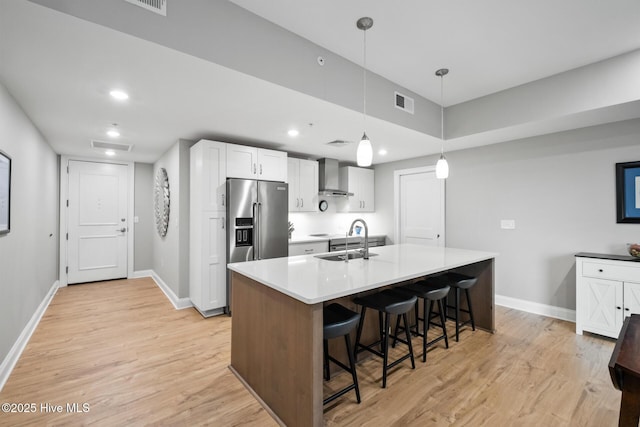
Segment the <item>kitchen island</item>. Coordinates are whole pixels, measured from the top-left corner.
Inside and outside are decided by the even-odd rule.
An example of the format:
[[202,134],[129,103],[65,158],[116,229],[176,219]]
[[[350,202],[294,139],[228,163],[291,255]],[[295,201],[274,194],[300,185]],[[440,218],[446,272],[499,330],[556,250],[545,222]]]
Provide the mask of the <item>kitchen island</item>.
[[369,260],[331,261],[309,255],[230,264],[233,311],[231,346],[231,369],[271,413],[283,424],[294,426],[319,426],[323,424],[322,329],[322,309],[324,304],[382,288],[402,284],[417,278],[452,270],[478,277],[478,282],[471,291],[476,326],[491,332],[495,329],[494,310],[494,253],[448,248],[427,247],[408,244],[375,247]]

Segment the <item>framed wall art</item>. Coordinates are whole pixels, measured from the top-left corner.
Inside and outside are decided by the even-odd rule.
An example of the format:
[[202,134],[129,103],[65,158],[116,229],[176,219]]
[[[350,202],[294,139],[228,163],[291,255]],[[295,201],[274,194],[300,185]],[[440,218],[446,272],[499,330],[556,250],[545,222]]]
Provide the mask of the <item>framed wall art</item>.
[[0,151],[0,235],[9,233],[10,229],[10,223],[11,179],[11,158],[4,152]]
[[640,161],[633,162],[616,163],[616,192],[617,214],[617,223],[640,223]]

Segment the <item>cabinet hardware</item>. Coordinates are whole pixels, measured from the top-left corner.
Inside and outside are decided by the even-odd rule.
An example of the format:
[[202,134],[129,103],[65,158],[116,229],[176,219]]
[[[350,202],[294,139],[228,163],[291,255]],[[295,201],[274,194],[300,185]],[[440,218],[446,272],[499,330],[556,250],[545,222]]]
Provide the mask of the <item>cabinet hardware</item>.
[[225,229],[225,219],[223,216],[221,223],[221,228],[224,229]]
[[619,310],[622,308],[619,306],[615,307]]
[[256,165],[254,162],[253,167],[253,174],[256,174]]
[[603,269],[601,269],[597,270],[601,273],[603,272]]
[[313,253],[314,251],[314,249],[305,249],[305,253]]
[[625,308],[625,311],[630,311],[630,309],[629,308]]
[[303,198],[299,199],[301,200],[301,206],[299,207],[304,207],[304,199]]
[[224,206],[225,206],[225,195],[223,194],[221,194],[221,205]]
[[262,170],[262,164],[260,164],[260,170],[259,174],[262,175],[263,171]]

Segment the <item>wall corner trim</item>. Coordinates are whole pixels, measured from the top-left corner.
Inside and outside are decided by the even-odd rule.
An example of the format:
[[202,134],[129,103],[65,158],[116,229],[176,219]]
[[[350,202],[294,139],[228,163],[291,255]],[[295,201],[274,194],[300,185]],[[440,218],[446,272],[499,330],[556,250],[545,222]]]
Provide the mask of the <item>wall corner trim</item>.
[[9,352],[0,365],[0,392],[2,390],[11,373],[40,321],[43,315],[46,311],[50,303],[60,286],[59,280],[56,280],[51,287],[14,344]]
[[131,277],[132,278],[151,277],[157,285],[163,292],[173,305],[175,309],[183,309],[193,307],[193,305],[190,298],[179,298],[167,284],[152,270],[142,270],[138,271],[135,271]]
[[575,323],[576,319],[576,311],[571,309],[533,302],[516,298],[509,297],[495,294],[495,304],[501,306],[544,316],[550,317]]

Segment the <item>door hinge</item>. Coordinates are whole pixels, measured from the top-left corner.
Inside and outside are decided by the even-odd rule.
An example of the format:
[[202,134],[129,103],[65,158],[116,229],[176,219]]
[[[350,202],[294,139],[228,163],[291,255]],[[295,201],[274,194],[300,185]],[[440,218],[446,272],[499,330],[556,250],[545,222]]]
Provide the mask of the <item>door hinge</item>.
[[69,166],[66,167],[67,174],[69,174]]
[[66,207],[69,207],[69,201],[67,198],[66,203]]
[[69,268],[67,265],[66,270],[66,274],[68,274]]
[[66,233],[66,240],[68,240],[69,235],[70,234]]

